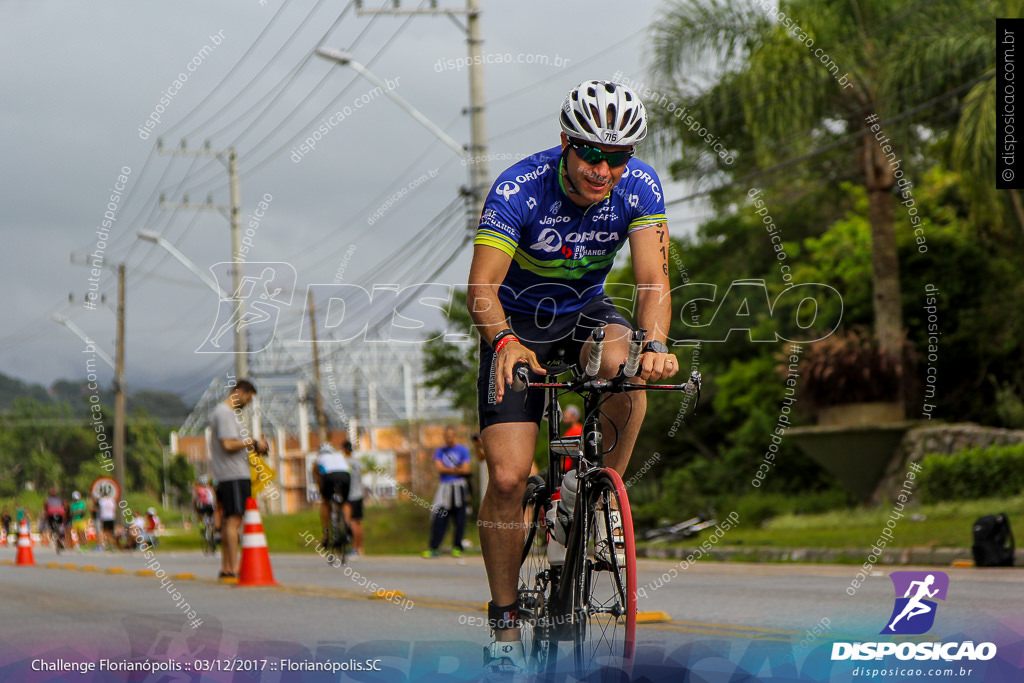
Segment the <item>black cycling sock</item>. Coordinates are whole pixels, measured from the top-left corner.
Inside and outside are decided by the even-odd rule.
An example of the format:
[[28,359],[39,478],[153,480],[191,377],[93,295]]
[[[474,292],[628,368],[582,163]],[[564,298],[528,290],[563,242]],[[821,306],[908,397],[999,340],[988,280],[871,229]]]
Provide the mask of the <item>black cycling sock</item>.
[[490,628],[494,631],[512,629],[518,627],[518,604],[514,603],[506,606],[497,606],[492,602],[488,602],[488,619]]

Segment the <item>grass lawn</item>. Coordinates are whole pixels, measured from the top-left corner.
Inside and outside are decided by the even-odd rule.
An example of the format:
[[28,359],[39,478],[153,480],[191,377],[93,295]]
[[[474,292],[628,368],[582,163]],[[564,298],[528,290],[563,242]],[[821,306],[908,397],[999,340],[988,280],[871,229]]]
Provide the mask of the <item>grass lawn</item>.
[[[771,519],[760,528],[745,527],[741,518],[739,524],[721,539],[720,546],[746,545],[755,546],[852,548],[866,548],[877,539],[893,513],[891,505],[876,509],[857,509],[833,511],[814,515],[784,515]],[[1006,512],[1012,522],[1024,519],[1024,495],[1008,499],[988,499],[939,503],[905,508],[892,533],[893,539],[888,546],[901,548],[926,546],[945,547],[970,547],[972,542],[971,527],[976,519],[984,515]]]
[[[779,515],[756,528],[744,523],[744,518],[720,540],[718,546],[768,546],[802,548],[867,548],[878,538],[892,512],[891,505],[877,509],[856,508],[809,515]],[[1012,498],[950,502],[905,508],[892,533],[893,539],[886,547],[899,548],[928,546],[970,548],[971,528],[973,521],[984,515],[1005,512],[1013,523],[1024,519],[1024,499],[1023,495]],[[386,506],[365,508],[365,549],[368,554],[415,554],[427,549],[430,526],[429,510],[406,500],[401,500]],[[306,532],[320,538],[319,510],[310,509],[289,515],[264,515],[262,519],[271,552],[313,552],[312,547],[306,548],[303,536]],[[200,549],[198,528],[183,529],[180,512],[161,508],[156,499],[140,494],[128,494],[127,499],[132,509],[142,512],[148,507],[156,507],[169,532],[160,539],[160,549]],[[466,537],[473,551],[479,550],[479,535],[474,514],[467,521]],[[35,517],[44,497],[39,494],[28,494],[20,497]],[[688,546],[697,545],[710,532],[706,531],[697,540],[678,544]],[[14,499],[0,500],[14,515]],[[450,525],[443,547],[450,547],[452,532]],[[719,510],[719,518],[724,519],[730,512]]]
[[[364,507],[364,544],[366,552],[371,555],[394,554],[415,554],[427,549],[430,529],[429,510],[407,501],[399,501],[387,506]],[[322,536],[318,508],[287,515],[263,515],[262,520],[269,548],[274,552],[312,552],[313,545],[306,546],[305,534],[311,534],[318,539]],[[169,529],[170,533],[159,541],[163,549],[199,549],[199,532],[195,526],[186,532],[181,529]],[[472,549],[479,549],[479,537],[475,517],[467,519],[466,538],[472,545]],[[443,547],[451,547],[452,528],[450,524]]]

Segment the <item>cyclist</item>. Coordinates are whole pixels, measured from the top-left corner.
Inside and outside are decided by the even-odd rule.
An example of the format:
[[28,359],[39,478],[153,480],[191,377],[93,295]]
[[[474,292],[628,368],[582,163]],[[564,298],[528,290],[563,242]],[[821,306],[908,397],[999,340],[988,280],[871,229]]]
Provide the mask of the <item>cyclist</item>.
[[200,476],[194,485],[192,494],[193,504],[193,508],[197,516],[200,521],[212,519],[213,528],[219,531],[219,521],[215,505],[215,494],[214,490],[210,484],[209,476],[204,474]]
[[[659,179],[653,168],[633,157],[635,145],[647,135],[646,111],[638,96],[627,87],[607,81],[587,81],[568,92],[560,111],[561,145],[529,156],[501,173],[487,196],[477,232],[470,272],[467,305],[481,337],[478,385],[478,405],[490,483],[480,509],[481,545],[490,588],[489,621],[496,640],[484,650],[488,673],[516,675],[527,667],[517,621],[517,580],[523,540],[521,507],[543,409],[543,390],[530,390],[525,398],[507,395],[515,363],[526,362],[534,373],[545,374],[542,363],[565,352],[565,361],[576,362],[588,355],[590,330],[604,323],[606,333],[600,377],[613,377],[627,356],[631,325],[611,303],[603,287],[618,249],[628,240],[637,293],[637,323],[648,330],[639,376],[644,380],[658,380],[676,374],[679,365],[665,344],[671,317],[667,255],[669,245],[664,203]],[[611,449],[606,464],[624,473],[646,408],[644,392],[612,396],[603,406],[602,430]]]
[[45,526],[40,519],[41,533],[44,529],[49,531],[50,538],[55,546],[58,544],[58,535],[66,547],[66,535],[65,522],[67,518],[66,506],[61,497],[57,495],[57,490],[50,488],[48,497],[45,502],[43,511],[46,519]]
[[81,546],[85,542],[87,529],[87,523],[86,516],[88,511],[86,502],[82,498],[80,491],[74,491],[72,494],[72,500],[70,504],[69,509],[71,520],[71,527],[74,534],[74,545],[81,551]]
[[362,465],[358,459],[353,456],[353,446],[350,440],[345,440],[341,446],[348,463],[350,472],[350,488],[347,505],[348,509],[347,517],[353,537],[351,555],[358,557],[365,554],[363,543],[364,535],[362,523],[363,515],[363,504],[364,492],[362,482]]
[[[333,448],[329,443],[325,443],[318,450],[312,469],[313,478],[317,485],[321,496],[320,515],[323,531],[324,547],[329,546],[331,523],[331,502],[335,492],[343,503],[348,501],[351,481],[349,462],[346,457]],[[344,510],[346,521],[348,521],[348,511]],[[348,506],[343,505],[343,509]]]

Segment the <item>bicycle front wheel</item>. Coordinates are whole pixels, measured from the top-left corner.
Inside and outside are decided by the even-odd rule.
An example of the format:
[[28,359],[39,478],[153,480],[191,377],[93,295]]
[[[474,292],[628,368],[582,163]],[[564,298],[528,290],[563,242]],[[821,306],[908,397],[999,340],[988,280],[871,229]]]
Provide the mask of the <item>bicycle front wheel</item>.
[[635,645],[636,616],[637,612],[635,547],[631,514],[625,488],[618,473],[606,467],[595,476],[588,488],[584,534],[585,549],[576,577],[573,606],[574,638],[574,659],[578,676],[607,668],[630,673]]
[[523,506],[523,520],[524,542],[519,575],[517,603],[521,634],[527,658],[537,673],[542,673],[553,667],[557,657],[557,643],[554,639],[550,600],[553,589],[554,575],[547,558],[547,532],[545,524],[545,510],[551,496],[544,482],[539,476],[532,476],[528,481]]

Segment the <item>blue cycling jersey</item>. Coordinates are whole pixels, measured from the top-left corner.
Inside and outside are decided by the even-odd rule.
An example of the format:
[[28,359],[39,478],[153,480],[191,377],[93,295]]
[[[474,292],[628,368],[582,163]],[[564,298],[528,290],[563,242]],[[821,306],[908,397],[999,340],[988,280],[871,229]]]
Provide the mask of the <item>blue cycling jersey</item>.
[[506,313],[556,315],[576,312],[595,297],[604,295],[604,282],[613,264],[615,256],[631,232],[665,222],[665,206],[658,175],[649,165],[637,159],[629,161],[619,182],[603,200],[584,209],[573,204],[559,183],[560,146],[526,157],[500,174],[487,196],[474,244],[498,248],[513,259],[499,290],[499,299]]

